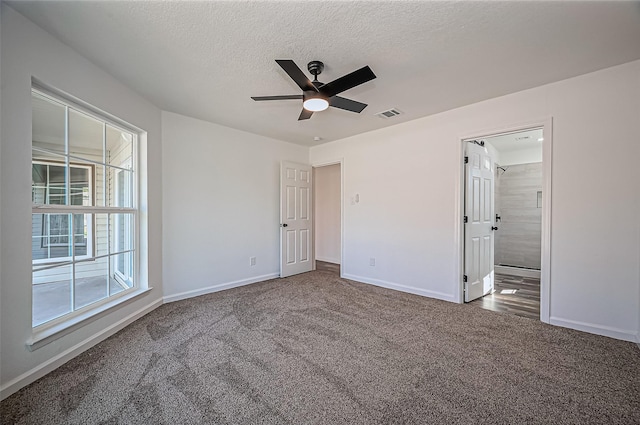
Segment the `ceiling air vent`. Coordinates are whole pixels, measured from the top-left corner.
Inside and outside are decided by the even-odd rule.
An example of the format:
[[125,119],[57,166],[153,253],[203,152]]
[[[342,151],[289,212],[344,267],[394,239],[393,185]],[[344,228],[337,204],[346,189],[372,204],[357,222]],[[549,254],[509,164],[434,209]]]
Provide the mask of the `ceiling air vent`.
[[401,114],[401,113],[398,109],[394,108],[388,110],[377,113],[375,115],[381,118],[387,119]]

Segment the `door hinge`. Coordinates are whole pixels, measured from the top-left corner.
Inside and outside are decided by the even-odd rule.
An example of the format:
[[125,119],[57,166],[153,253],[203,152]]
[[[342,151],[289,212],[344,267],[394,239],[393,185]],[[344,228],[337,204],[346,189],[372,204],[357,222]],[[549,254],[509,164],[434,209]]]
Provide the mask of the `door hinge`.
[[465,223],[468,223],[468,216],[465,215],[463,219],[464,224]]
[[468,279],[467,280],[467,275],[463,275],[463,282],[466,283]]
[[464,163],[467,164],[469,160],[469,158],[470,157],[466,156],[464,158]]

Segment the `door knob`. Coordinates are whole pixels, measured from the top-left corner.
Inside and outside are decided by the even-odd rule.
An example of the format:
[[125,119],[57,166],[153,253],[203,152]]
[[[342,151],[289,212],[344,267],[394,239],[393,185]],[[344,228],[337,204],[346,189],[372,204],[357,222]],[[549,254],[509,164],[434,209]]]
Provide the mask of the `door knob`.
[[492,230],[498,230],[498,227],[496,227],[492,226],[491,229]]
[[280,226],[284,227],[288,227],[288,224],[285,223]]

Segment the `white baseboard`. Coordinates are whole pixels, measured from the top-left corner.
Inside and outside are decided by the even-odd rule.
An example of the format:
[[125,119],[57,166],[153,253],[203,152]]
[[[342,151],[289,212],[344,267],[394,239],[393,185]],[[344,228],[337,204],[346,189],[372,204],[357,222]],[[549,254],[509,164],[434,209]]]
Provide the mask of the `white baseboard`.
[[348,274],[343,274],[341,277],[345,279],[353,280],[358,282],[365,283],[385,288],[427,297],[457,303],[453,294],[447,294],[439,292],[422,289],[390,282],[371,278]]
[[181,300],[224,290],[259,282],[279,277],[279,273],[273,273],[235,281],[211,286],[199,289],[179,293],[162,297],[165,303],[173,302]]
[[0,400],[4,399],[17,391],[49,373],[73,358],[114,334],[128,325],[147,314],[162,304],[162,299],[158,299],[150,304],[125,317],[117,322],[64,351],[41,364],[2,385],[0,389]]
[[316,256],[316,260],[330,263],[337,264],[339,265],[341,261],[340,260],[339,258],[334,258],[326,257]]
[[585,332],[631,342],[636,342],[638,338],[636,331],[628,330],[605,326],[589,323],[558,318],[556,317],[550,317],[549,324],[569,328]]
[[523,277],[534,278],[540,279],[541,275],[541,271],[539,270],[530,269],[514,267],[506,266],[502,266],[494,265],[494,273],[504,274]]

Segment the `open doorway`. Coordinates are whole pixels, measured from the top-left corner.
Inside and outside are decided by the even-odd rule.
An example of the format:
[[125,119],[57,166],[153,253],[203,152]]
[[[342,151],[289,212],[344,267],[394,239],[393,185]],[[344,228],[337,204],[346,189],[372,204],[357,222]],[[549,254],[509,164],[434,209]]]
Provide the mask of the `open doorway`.
[[[463,270],[464,301],[475,307],[548,321],[548,295],[549,291],[548,270],[543,270],[544,266],[548,267],[549,208],[543,208],[543,195],[546,187],[550,189],[550,167],[545,167],[543,159],[545,132],[543,126],[467,140],[463,141],[466,158],[475,155],[492,170],[487,176],[479,177],[472,164],[465,164],[463,252],[464,259]],[[474,196],[473,192],[478,184],[483,185]]]
[[342,197],[341,190],[341,163],[332,164],[314,167],[314,250],[316,269],[334,273],[339,276],[341,272],[341,201]]

